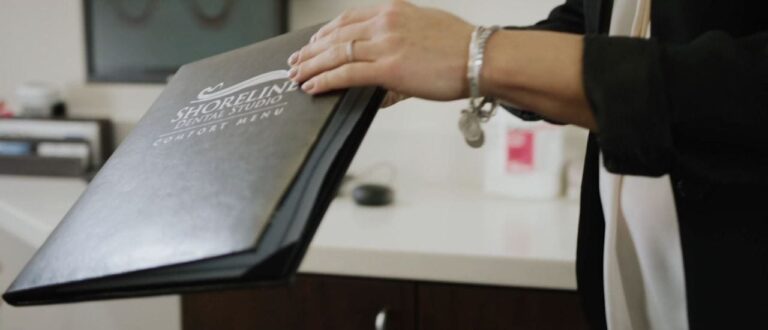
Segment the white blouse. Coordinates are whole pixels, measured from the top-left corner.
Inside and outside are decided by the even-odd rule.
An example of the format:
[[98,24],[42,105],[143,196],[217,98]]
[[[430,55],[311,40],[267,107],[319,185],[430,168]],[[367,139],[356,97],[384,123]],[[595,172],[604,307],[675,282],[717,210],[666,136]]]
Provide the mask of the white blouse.
[[[605,219],[604,266],[604,290],[607,325],[610,330],[625,329],[643,330],[648,329],[688,329],[684,274],[679,229],[670,179],[668,175],[658,178],[611,174],[605,168],[601,157],[600,179],[599,188]],[[650,0],[614,0],[610,31],[611,35],[642,37],[650,37]]]

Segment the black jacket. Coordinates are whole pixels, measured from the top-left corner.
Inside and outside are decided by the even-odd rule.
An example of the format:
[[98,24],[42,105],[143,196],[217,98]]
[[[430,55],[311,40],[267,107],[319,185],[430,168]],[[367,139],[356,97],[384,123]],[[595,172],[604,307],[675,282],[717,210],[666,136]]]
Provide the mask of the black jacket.
[[[598,123],[600,134],[590,134],[584,171],[577,257],[577,280],[589,321],[596,328],[605,328],[603,289],[603,258],[604,221],[598,188],[599,150],[603,153],[606,168],[613,173],[650,176],[671,175],[679,223],[685,274],[690,329],[768,329],[768,167],[768,0],[653,0],[651,18],[652,38],[647,40],[608,36],[612,4],[611,0],[570,0],[552,11],[547,19],[529,28],[584,34],[583,79],[587,96]],[[509,108],[512,113],[526,119],[538,119],[532,113]]]

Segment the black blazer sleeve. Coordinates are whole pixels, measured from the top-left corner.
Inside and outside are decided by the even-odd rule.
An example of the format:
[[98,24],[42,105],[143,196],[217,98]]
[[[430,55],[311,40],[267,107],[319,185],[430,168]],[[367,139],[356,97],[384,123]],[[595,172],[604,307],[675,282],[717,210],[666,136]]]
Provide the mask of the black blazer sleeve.
[[[505,27],[505,29],[520,29],[541,30],[581,34],[585,34],[585,23],[583,7],[583,0],[567,0],[565,3],[552,10],[547,18],[531,26],[525,27],[515,27],[513,26]],[[505,109],[512,114],[526,121],[534,121],[544,119],[532,112],[520,109],[512,105],[502,104]]]
[[723,32],[711,31],[686,44],[669,44],[651,40],[590,35],[585,37],[584,63],[584,82],[587,95],[599,127],[598,139],[606,168],[614,173],[654,176],[663,175],[675,169],[689,171],[716,182],[725,183],[768,183],[768,106],[768,31],[745,37],[735,38]]
[[583,0],[567,0],[565,3],[552,10],[547,18],[527,28],[528,29],[543,30],[579,34],[585,34],[585,24]]

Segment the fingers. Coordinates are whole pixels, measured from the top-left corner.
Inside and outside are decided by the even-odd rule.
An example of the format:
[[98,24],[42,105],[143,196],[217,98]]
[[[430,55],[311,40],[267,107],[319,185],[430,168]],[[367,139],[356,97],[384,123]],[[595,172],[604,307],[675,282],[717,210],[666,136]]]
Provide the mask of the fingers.
[[346,11],[324,26],[319,29],[312,37],[311,41],[315,41],[326,36],[336,29],[352,24],[365,21],[377,15],[381,6],[351,9]]
[[342,43],[346,43],[352,40],[364,40],[369,39],[370,36],[369,25],[362,23],[354,23],[334,31],[315,41],[310,43],[289,57],[289,64],[294,66],[311,59],[330,48]]
[[[316,94],[338,89],[356,86],[375,85],[385,72],[386,63],[380,55],[389,50],[384,38],[373,36],[381,33],[381,19],[375,19],[379,16],[385,15],[402,6],[403,1],[395,1],[391,3],[373,7],[349,10],[321,28],[311,39],[310,43],[289,57],[290,73],[291,79],[297,82],[303,82],[302,89],[311,94]],[[354,39],[353,48],[351,52],[347,48]],[[350,63],[350,52],[354,60]]]
[[[322,72],[330,70],[349,63],[349,42],[335,44],[335,45],[326,49],[319,54],[291,68],[289,72],[289,78],[297,82],[302,82]],[[374,60],[376,52],[376,44],[366,40],[362,40],[353,42],[351,50],[354,62],[366,62]]]
[[309,94],[318,94],[333,90],[350,87],[371,85],[375,85],[375,80],[379,72],[378,66],[370,62],[353,62],[322,73],[310,79],[302,85],[302,89]]

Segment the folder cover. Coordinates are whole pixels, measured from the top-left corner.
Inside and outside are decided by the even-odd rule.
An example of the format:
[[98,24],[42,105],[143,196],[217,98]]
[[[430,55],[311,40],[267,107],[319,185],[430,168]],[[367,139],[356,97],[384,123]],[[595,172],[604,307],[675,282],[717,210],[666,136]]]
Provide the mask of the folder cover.
[[30,305],[176,293],[288,281],[294,275],[314,233],[381,102],[383,90],[373,87],[355,88],[314,97],[302,92],[288,77],[286,58],[307,43],[316,27],[288,34],[183,66],[130,134],[113,154],[47,240],[28,263],[2,298],[14,305]]

